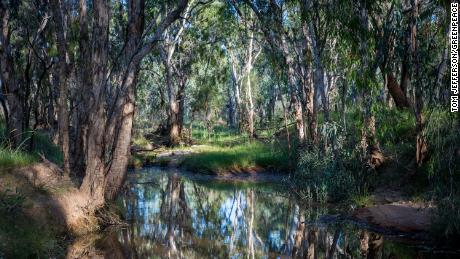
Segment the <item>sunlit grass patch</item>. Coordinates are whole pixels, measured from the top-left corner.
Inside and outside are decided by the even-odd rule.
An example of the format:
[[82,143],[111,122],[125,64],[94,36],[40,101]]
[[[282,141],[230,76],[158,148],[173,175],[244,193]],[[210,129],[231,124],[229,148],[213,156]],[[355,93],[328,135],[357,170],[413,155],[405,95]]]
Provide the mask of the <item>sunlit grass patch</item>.
[[0,168],[9,168],[25,166],[29,165],[37,161],[36,157],[26,153],[20,151],[16,151],[3,148],[0,148]]
[[286,171],[288,167],[288,156],[282,148],[276,149],[268,144],[257,142],[251,142],[253,143],[248,143],[231,146],[202,146],[198,151],[186,156],[182,164],[186,169],[197,172],[213,173],[232,172],[242,172],[255,169],[262,169],[276,171]]

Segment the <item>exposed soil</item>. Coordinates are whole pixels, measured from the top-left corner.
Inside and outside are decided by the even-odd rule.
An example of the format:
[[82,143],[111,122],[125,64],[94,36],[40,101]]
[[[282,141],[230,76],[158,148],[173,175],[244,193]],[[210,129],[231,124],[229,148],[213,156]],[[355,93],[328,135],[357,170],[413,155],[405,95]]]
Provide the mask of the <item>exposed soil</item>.
[[358,220],[378,226],[382,228],[390,229],[403,232],[424,232],[429,230],[431,223],[431,215],[434,207],[426,207],[425,204],[407,202],[393,202],[395,203],[377,205],[370,207],[360,208],[354,211],[353,216]]
[[432,202],[418,201],[414,201],[406,192],[404,186],[410,185],[410,173],[407,168],[393,161],[393,162],[378,172],[379,176],[378,186],[371,195],[374,205],[372,206],[356,209],[353,213],[353,217],[362,222],[383,228],[403,232],[429,232],[431,225],[431,220],[435,207]]
[[[96,230],[98,225],[97,218],[91,213],[87,213],[88,202],[92,200],[78,189],[68,176],[63,175],[61,170],[54,164],[44,159],[43,162],[9,171],[2,176],[2,189],[14,189],[21,188],[31,205],[26,208],[24,212],[31,218],[39,220],[41,224],[47,224],[60,227],[62,231],[78,235]],[[8,181],[3,181],[6,179],[11,179]]]

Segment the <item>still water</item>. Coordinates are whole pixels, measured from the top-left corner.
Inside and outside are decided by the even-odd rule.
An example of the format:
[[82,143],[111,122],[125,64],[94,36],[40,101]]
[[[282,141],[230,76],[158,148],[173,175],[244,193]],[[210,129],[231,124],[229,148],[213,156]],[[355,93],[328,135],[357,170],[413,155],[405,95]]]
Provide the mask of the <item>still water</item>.
[[[330,207],[298,202],[281,184],[273,183],[274,179],[269,182],[223,181],[204,176],[189,174],[174,169],[146,168],[130,173],[128,179],[129,183],[128,188],[120,199],[126,217],[130,225],[100,234],[91,240],[78,240],[69,248],[68,257],[76,258],[83,252],[87,257],[128,258],[316,258],[452,258],[453,254],[433,250],[419,241],[414,241],[394,234],[373,232],[361,225],[348,220],[339,220],[337,216],[340,212]],[[89,243],[95,244],[92,248]]]

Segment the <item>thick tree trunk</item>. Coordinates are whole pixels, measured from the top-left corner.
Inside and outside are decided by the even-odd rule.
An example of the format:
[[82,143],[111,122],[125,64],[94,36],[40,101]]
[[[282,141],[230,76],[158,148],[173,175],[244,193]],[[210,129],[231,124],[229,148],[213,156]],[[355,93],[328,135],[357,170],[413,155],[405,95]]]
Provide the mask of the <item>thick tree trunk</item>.
[[88,28],[88,22],[86,0],[79,0],[79,52],[77,74],[77,81],[78,87],[82,90],[77,93],[76,110],[77,114],[75,123],[76,133],[76,140],[73,145],[72,152],[72,172],[79,177],[84,177],[86,161],[85,152],[87,144],[86,142],[88,131],[88,122],[89,94],[91,90],[91,64],[88,64],[88,60],[91,60],[90,44]]
[[64,19],[61,11],[62,9],[58,0],[52,0],[51,4],[53,11],[53,15],[55,23],[55,30],[57,41],[57,46],[59,55],[58,72],[59,97],[58,102],[59,105],[58,110],[59,140],[63,156],[64,172],[66,175],[70,175],[70,151],[69,128],[69,117],[67,103],[67,90],[68,66],[67,62],[68,56],[66,38],[65,34]]
[[314,75],[313,79],[315,87],[315,92],[318,92],[321,98],[322,106],[323,106],[324,118],[325,122],[329,121],[329,110],[327,97],[325,84],[324,79],[325,74],[322,63],[321,58],[320,46],[318,44],[317,36],[312,24],[310,22],[309,27],[309,33],[311,41],[312,47],[313,57],[314,71]]
[[109,40],[108,34],[109,30],[110,10],[107,2],[103,0],[95,0],[93,4],[94,12],[93,38],[92,43],[93,47],[92,60],[92,68],[93,72],[90,102],[88,131],[87,148],[87,163],[84,178],[80,190],[88,195],[92,200],[90,203],[92,208],[97,208],[103,205],[105,201],[104,192],[105,156],[105,143],[104,139],[106,120],[107,122],[106,113],[104,108],[105,96],[105,91],[107,84],[105,77],[107,73]]
[[[393,99],[397,108],[400,109],[406,108],[410,107],[408,99],[407,99],[405,94],[398,83],[394,75],[390,72],[386,72],[387,81],[387,85],[388,91]],[[385,73],[385,69],[382,64],[380,68],[380,69],[383,75]]]
[[115,136],[115,140],[113,150],[112,159],[106,173],[104,185],[105,198],[112,201],[116,196],[122,186],[125,179],[130,153],[132,129],[135,109],[134,98],[134,88],[137,82],[139,70],[139,66],[133,63],[133,67],[128,71],[125,77],[123,87],[126,91],[125,95],[120,98],[120,108],[115,116],[119,117],[116,119],[119,129]]
[[[174,84],[172,77],[173,60],[172,59],[176,49],[176,45],[180,38],[185,28],[185,23],[186,19],[184,19],[181,24],[176,34],[173,39],[169,38],[166,42],[166,55],[165,60],[166,80],[169,106],[168,113],[168,119],[169,141],[169,145],[175,146],[179,144],[181,140],[181,136],[183,111],[183,106],[181,112],[181,102],[183,98],[185,87],[185,82],[179,82],[179,88],[177,94],[176,92]],[[187,18],[189,11],[189,7],[185,12],[185,18]]]

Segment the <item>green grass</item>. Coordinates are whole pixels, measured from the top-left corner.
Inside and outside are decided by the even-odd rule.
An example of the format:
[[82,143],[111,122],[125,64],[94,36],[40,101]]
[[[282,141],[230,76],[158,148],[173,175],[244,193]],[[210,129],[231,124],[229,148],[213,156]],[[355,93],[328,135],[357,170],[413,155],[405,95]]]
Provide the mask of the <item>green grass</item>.
[[49,160],[59,165],[62,165],[63,157],[59,146],[55,145],[51,140],[44,132],[36,131],[34,133],[31,131],[26,131],[23,135],[23,140],[18,148],[11,148],[8,141],[4,124],[0,122],[0,168],[9,168],[25,166],[29,165],[38,161],[40,161],[40,155],[44,155]]
[[215,126],[212,132],[208,134],[206,127],[200,124],[194,125],[192,133],[192,137],[194,141],[200,144],[208,144],[216,146],[222,146],[220,147],[230,146],[243,143],[248,142],[249,139],[246,133],[239,134],[235,129],[230,129],[226,127],[220,126]]
[[11,150],[10,149],[0,148],[0,168],[9,168],[26,166],[38,161],[36,156],[31,155],[24,152]]
[[132,143],[133,145],[138,146],[144,148],[149,147],[147,146],[151,145],[149,140],[143,136],[141,135],[142,136],[137,136],[133,138]]
[[374,205],[375,202],[372,196],[366,193],[364,194],[358,194],[352,195],[352,197],[350,199],[350,203],[351,203],[357,206],[358,208],[363,207],[369,207],[373,205]]
[[196,172],[213,173],[232,172],[241,172],[253,169],[260,168],[267,170],[278,171],[282,171],[286,172],[288,169],[288,153],[282,148],[277,148],[269,144],[256,141],[250,143],[239,144],[231,146],[212,146],[206,145],[202,147],[195,153],[186,156],[182,164],[186,169]]

